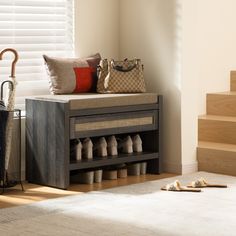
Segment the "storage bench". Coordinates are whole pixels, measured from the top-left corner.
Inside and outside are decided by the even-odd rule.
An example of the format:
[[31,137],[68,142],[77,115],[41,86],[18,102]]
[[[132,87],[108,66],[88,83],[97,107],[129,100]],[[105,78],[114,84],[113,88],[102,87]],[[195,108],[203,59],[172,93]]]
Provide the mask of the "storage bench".
[[[73,171],[78,171],[87,169],[100,168],[107,166],[142,161],[147,161],[147,173],[159,174],[161,170],[161,162],[162,154],[161,150],[162,130],[162,97],[154,93],[132,94],[97,94],[61,95],[49,95],[26,99],[26,164],[27,180],[30,182],[65,189],[67,189],[70,183],[70,173]],[[143,142],[143,153],[121,154],[115,157],[99,158],[95,156],[92,160],[87,160],[75,161],[70,158],[70,141],[78,138],[82,139],[88,137],[93,138],[113,135],[121,137],[127,135],[133,135],[140,134]]]

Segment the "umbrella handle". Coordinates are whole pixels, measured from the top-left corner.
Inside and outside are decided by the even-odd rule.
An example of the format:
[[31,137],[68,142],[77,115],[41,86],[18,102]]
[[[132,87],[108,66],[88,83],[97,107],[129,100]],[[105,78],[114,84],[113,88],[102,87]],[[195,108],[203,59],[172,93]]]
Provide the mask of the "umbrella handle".
[[3,82],[2,81],[1,88],[1,96],[0,101],[3,101],[3,88],[5,83],[9,83],[10,85],[11,91],[13,91],[14,87],[14,85],[12,81],[8,80],[7,80]]
[[1,61],[4,53],[9,51],[13,53],[14,55],[15,56],[13,62],[12,60],[11,72],[11,76],[9,77],[14,78],[15,78],[15,67],[16,63],[18,60],[18,54],[16,50],[11,48],[7,48],[3,50],[0,52],[0,59]]

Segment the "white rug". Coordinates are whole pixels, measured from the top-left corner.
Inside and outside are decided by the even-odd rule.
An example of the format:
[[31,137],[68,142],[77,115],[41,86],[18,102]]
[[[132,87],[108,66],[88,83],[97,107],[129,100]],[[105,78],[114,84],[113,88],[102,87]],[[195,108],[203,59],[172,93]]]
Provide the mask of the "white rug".
[[[20,235],[29,236],[39,235],[62,236],[73,235],[86,236],[100,236],[98,235],[115,236],[149,236],[153,235],[158,236],[193,236],[197,235],[208,236],[236,236],[236,177],[212,174],[203,172],[199,172],[194,174],[154,181],[128,186],[120,187],[98,192],[94,192],[44,201],[24,206],[5,209],[0,210],[0,236]],[[210,182],[225,183],[230,187],[226,189],[220,189],[212,188],[204,189],[202,193],[187,193],[159,191],[160,187],[176,179],[186,184],[190,181],[200,177],[201,175]]]

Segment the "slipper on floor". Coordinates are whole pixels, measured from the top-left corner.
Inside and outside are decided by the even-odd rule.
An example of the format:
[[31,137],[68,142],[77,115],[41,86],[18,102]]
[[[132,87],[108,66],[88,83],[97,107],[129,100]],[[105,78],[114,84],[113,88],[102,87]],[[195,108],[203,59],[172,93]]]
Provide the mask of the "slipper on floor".
[[188,185],[188,187],[197,188],[213,187],[220,188],[227,188],[227,185],[217,184],[211,184],[207,182],[204,178],[201,178],[195,181],[191,182],[192,183]]
[[181,186],[180,182],[177,179],[176,181],[161,188],[161,190],[168,191],[186,192],[201,192],[201,189],[194,188],[190,187]]

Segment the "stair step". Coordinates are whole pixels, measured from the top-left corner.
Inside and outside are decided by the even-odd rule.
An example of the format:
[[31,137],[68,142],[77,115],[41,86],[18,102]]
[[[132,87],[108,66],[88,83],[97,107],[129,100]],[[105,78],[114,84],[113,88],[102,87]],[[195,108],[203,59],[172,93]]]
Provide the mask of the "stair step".
[[236,90],[235,92],[229,91],[230,92],[215,93],[207,94],[207,114],[210,115],[229,116],[236,116]]
[[231,71],[230,76],[230,90],[232,91],[236,91],[236,71]]
[[[236,146],[235,144],[231,144],[221,143],[211,142],[199,141],[198,143],[198,147],[206,149],[213,149],[221,151],[228,151],[232,152],[231,151],[236,153]],[[235,156],[235,161],[236,159],[236,154]]]
[[204,115],[203,116],[199,116],[198,123],[198,137],[199,141],[204,141],[220,143],[232,144],[236,144],[236,117],[224,116]]
[[204,142],[199,142],[197,150],[198,167],[199,171],[204,171],[223,174],[232,175],[236,176],[236,145],[222,143]]
[[230,92],[215,93],[207,94],[207,115],[200,116],[198,120],[198,138],[199,142],[198,144],[197,151],[198,167],[200,171],[205,171],[236,176],[236,71],[231,71],[230,76]]

